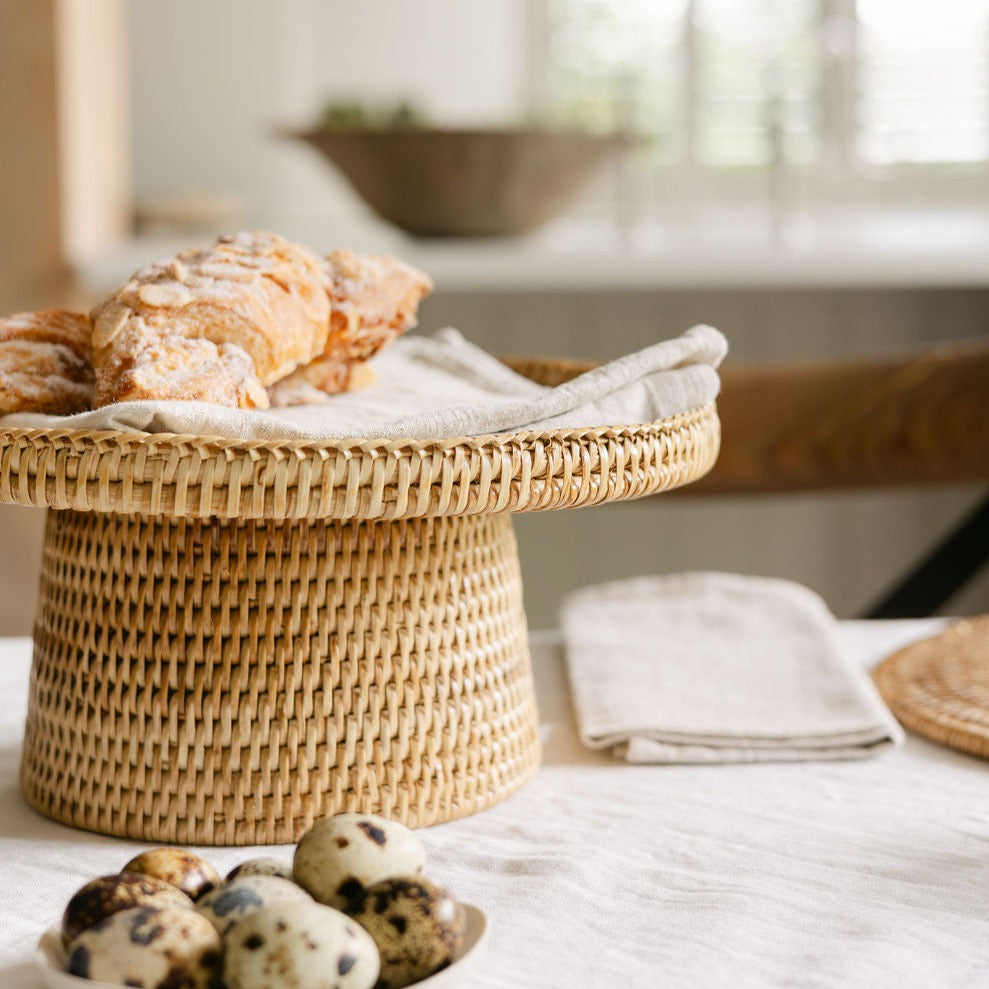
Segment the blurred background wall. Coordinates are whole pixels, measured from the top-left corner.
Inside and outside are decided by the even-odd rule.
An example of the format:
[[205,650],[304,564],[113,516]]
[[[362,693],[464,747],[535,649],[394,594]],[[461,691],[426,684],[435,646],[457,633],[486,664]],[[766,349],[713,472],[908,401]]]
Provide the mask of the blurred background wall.
[[[374,102],[408,100],[444,122],[515,121],[525,109],[528,65],[525,0],[464,4],[454,0],[339,2],[320,0],[179,0],[166,5],[132,2],[126,5],[133,107],[132,161],[138,202],[185,194],[198,195],[264,226],[294,221],[311,236],[305,220],[314,216],[344,222],[369,213],[306,147],[275,138],[280,127],[312,123],[328,99]],[[328,221],[322,239],[334,238]]]
[[[224,229],[266,226],[323,250],[342,245],[397,253],[432,272],[437,291],[421,308],[422,332],[453,323],[488,350],[607,359],[708,321],[728,334],[732,360],[812,360],[897,350],[986,334],[989,297],[988,119],[943,110],[989,102],[989,61],[979,49],[955,51],[959,25],[984,24],[982,45],[989,45],[989,4],[949,4],[941,14],[957,28],[949,36],[879,0],[802,2],[497,0],[478,5],[446,0],[210,0],[155,4],[134,0],[0,0],[0,132],[10,136],[0,157],[0,294],[4,311],[60,303],[88,305],[143,263]],[[682,496],[517,519],[530,622],[551,626],[562,594],[583,583],[632,574],[709,567],[792,577],[818,590],[840,616],[860,610],[976,499],[977,490],[692,501]],[[521,240],[428,242],[411,238],[378,218],[315,152],[282,132],[315,121],[328,100],[371,105],[408,102],[431,120],[451,124],[510,125],[533,119],[601,128],[633,126],[649,138],[635,154],[607,169],[565,216]],[[0,635],[30,632],[44,513],[0,505]],[[951,613],[989,611],[989,580],[984,576],[948,605]],[[912,78],[941,80],[942,103],[910,89]],[[943,133],[927,161],[924,140],[940,126]],[[974,62],[970,75],[943,66]]]

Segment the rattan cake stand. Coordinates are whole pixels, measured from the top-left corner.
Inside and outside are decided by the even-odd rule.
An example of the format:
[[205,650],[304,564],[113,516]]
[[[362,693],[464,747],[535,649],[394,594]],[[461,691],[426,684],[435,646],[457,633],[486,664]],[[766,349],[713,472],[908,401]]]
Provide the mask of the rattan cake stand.
[[[646,495],[687,483],[708,471],[716,457],[720,433],[716,410],[711,405],[656,423],[621,428],[509,434],[438,441],[262,442],[142,433],[0,428],[0,502],[48,507],[21,780],[29,804],[52,818],[84,829],[145,840],[217,845],[292,843],[320,816],[348,809],[374,812],[420,827],[484,809],[517,789],[538,766],[539,743],[518,558],[510,513],[582,506]],[[522,368],[533,378],[560,381],[560,364],[534,362]]]

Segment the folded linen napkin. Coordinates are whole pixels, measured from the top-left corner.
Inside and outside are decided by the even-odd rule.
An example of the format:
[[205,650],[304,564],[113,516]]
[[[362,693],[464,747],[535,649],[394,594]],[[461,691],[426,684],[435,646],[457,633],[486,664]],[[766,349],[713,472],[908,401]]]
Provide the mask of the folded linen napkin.
[[834,619],[820,596],[791,581],[708,572],[629,579],[583,589],[567,597],[560,614],[572,692],[581,738],[588,747],[608,748],[633,763],[721,763],[864,758],[902,741],[902,732],[864,673],[846,661],[836,644]]
[[675,338],[655,344],[611,362],[555,388],[543,387],[511,371],[494,357],[465,340],[455,329],[444,329],[431,336],[404,336],[372,361],[378,380],[367,389],[331,396],[325,403],[264,411],[231,409],[199,402],[166,401],[121,403],[67,417],[22,413],[0,417],[1,426],[106,429],[257,439],[438,439],[521,430],[601,427],[649,422],[715,401],[720,383],[716,370],[728,347],[722,334],[709,326],[696,326]]

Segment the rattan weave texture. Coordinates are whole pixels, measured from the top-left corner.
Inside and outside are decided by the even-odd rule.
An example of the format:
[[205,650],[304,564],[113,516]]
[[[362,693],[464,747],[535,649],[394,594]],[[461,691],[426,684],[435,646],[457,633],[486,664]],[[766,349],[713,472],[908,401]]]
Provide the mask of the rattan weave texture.
[[881,694],[895,715],[905,727],[932,740],[989,759],[989,615],[957,622],[938,634],[905,647],[884,660],[874,673],[874,679]]
[[60,821],[112,835],[203,844],[246,844],[295,841],[317,816],[342,810],[372,810],[417,827],[479,810],[520,786],[536,767],[539,750],[516,547],[509,515],[356,523],[167,520],[67,512],[49,514],[22,782],[29,803]]
[[[263,442],[135,433],[0,429],[0,502],[49,507],[21,779],[25,796],[41,812],[74,826],[151,841],[244,845],[295,841],[315,818],[342,810],[374,811],[418,827],[479,811],[516,790],[535,770],[539,757],[538,724],[511,513],[583,506],[647,495],[688,483],[709,471],[717,455],[721,426],[712,405],[655,423],[600,429],[512,433],[438,441]],[[554,385],[588,368],[560,360],[524,360],[512,365],[535,380]]]
[[684,484],[710,469],[716,455],[720,434],[716,410],[711,406],[655,423],[635,427],[547,432],[521,432],[443,441],[313,442],[253,442],[161,434],[23,429],[0,429],[0,502],[82,511],[245,519],[378,519],[559,509],[638,497]]

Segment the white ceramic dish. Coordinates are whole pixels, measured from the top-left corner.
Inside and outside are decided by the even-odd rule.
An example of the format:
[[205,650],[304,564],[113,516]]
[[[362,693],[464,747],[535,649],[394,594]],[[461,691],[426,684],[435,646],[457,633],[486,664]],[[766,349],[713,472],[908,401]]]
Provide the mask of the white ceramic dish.
[[[466,925],[465,942],[461,954],[452,965],[430,977],[415,984],[418,989],[463,989],[470,984],[464,980],[472,972],[487,934],[487,916],[478,908],[465,903]],[[70,974],[65,971],[67,956],[61,940],[60,927],[56,925],[48,929],[39,942],[36,953],[36,959],[46,985],[51,989],[124,989],[120,985],[85,979]]]

